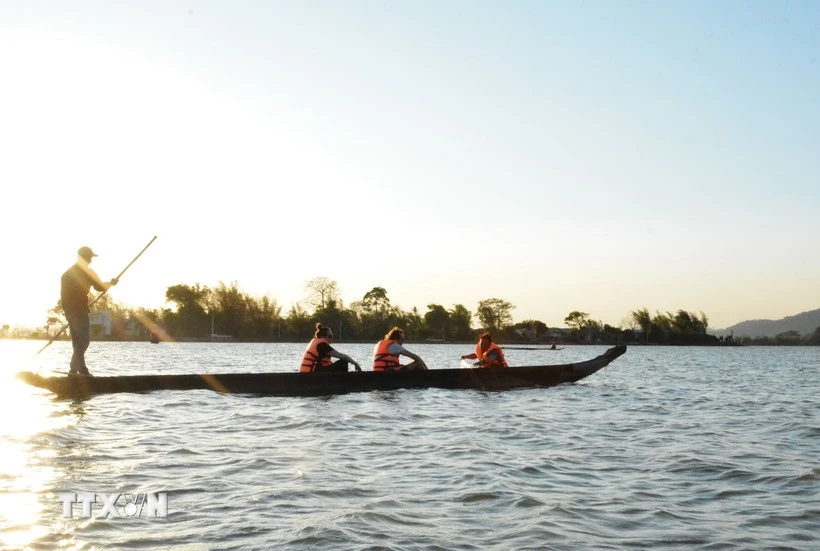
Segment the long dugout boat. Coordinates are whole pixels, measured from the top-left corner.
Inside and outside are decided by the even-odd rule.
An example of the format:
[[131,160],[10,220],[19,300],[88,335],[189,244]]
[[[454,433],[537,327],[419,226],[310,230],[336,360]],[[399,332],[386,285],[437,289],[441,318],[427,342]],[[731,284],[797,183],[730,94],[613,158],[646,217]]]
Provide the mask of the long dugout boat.
[[239,393],[276,396],[323,396],[356,392],[418,388],[502,390],[530,387],[547,387],[579,381],[603,368],[626,352],[626,345],[619,345],[592,359],[578,363],[500,368],[440,369],[412,371],[380,372],[369,371],[341,373],[246,373],[107,376],[69,376],[47,377],[31,372],[18,372],[17,377],[29,385],[48,390],[61,397],[87,397],[99,394],[130,392],[134,393],[165,390],[189,390],[206,389],[224,393]]

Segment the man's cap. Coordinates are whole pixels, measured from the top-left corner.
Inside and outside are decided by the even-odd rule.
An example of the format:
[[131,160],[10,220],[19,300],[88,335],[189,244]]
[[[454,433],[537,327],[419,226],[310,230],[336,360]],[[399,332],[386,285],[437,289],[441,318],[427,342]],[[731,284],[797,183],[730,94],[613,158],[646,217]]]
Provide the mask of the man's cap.
[[92,257],[99,256],[94,253],[90,247],[84,246],[78,249],[78,255],[86,260],[90,260]]

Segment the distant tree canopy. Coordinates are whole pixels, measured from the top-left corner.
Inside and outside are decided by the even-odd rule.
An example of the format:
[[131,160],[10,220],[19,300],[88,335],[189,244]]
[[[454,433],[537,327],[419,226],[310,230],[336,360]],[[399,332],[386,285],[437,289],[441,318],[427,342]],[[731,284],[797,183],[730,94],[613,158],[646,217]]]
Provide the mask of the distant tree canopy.
[[436,304],[427,304],[428,311],[424,314],[424,322],[429,329],[433,332],[440,327],[441,331],[440,336],[441,340],[446,340],[446,329],[450,320],[450,315],[444,306]]
[[478,303],[477,316],[482,327],[488,330],[496,331],[504,328],[512,324],[512,317],[511,313],[515,306],[508,302],[497,298],[491,298],[482,300]]
[[318,310],[322,310],[326,308],[330,302],[341,304],[340,295],[340,291],[337,282],[325,277],[317,277],[308,281],[305,286],[309,293],[306,302]]
[[[301,303],[294,304],[284,313],[277,300],[267,296],[258,298],[241,291],[236,281],[229,284],[220,282],[213,288],[200,284],[177,284],[166,288],[165,299],[169,306],[158,310],[130,309],[116,304],[108,293],[96,301],[92,309],[112,312],[114,338],[124,333],[124,327],[130,322],[142,324],[151,331],[160,331],[170,338],[184,340],[210,340],[215,333],[241,342],[306,341],[313,335],[315,323],[320,322],[333,329],[337,340],[377,341],[393,326],[404,327],[409,341],[473,341],[481,329],[491,330],[498,342],[631,343],[660,344],[768,344],[773,345],[820,344],[820,326],[811,335],[803,336],[794,331],[787,331],[772,338],[746,339],[718,338],[707,333],[708,319],[705,314],[679,310],[675,313],[656,311],[653,316],[646,307],[629,312],[622,323],[626,328],[613,327],[595,320],[586,312],[574,309],[563,319],[569,329],[551,329],[542,321],[530,319],[514,324],[512,318],[513,304],[500,298],[489,298],[479,301],[475,315],[461,303],[448,308],[441,304],[429,303],[422,314],[415,307],[407,311],[392,303],[384,286],[375,286],[347,308],[342,304],[338,283],[326,277],[317,277],[305,282],[308,297]],[[59,300],[47,317],[46,328],[51,327],[65,319]],[[474,318],[479,322],[479,327],[473,327]]]
[[160,317],[167,331],[179,338],[204,338],[210,335],[210,328],[209,311],[211,311],[211,297],[212,291],[208,287],[197,284],[192,287],[184,284],[178,284],[168,288],[166,292],[166,301],[175,305],[176,310],[166,309]]
[[578,331],[582,330],[588,326],[590,322],[589,314],[584,312],[576,311],[572,311],[565,317],[564,321],[567,326]]
[[639,327],[643,333],[647,343],[649,337],[652,321],[651,316],[646,308],[641,309],[630,312],[631,320]]

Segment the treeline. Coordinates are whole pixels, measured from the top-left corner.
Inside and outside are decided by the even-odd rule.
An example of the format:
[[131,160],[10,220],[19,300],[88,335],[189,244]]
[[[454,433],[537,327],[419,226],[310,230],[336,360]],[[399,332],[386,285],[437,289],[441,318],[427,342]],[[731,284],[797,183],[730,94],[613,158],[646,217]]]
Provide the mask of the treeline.
[[[631,311],[627,320],[632,325],[640,329],[641,335],[645,344],[681,345],[708,345],[733,344],[733,342],[707,333],[708,325],[708,317],[703,313],[696,314],[683,310],[679,310],[674,315],[670,312],[657,312],[653,315],[645,308]],[[570,316],[578,313],[574,312]]]
[[763,346],[790,346],[813,345],[820,345],[820,326],[812,334],[806,335],[801,335],[797,330],[792,330],[780,333],[773,337],[764,336],[756,337],[750,337],[746,336],[740,337],[734,337],[734,342],[742,345]]
[[[645,309],[633,311],[621,322],[625,327],[615,327],[593,320],[587,312],[573,311],[563,320],[569,329],[550,328],[542,321],[530,320],[514,323],[512,316],[514,305],[502,299],[490,298],[479,301],[474,312],[461,303],[448,307],[431,302],[422,313],[416,308],[407,311],[392,303],[385,288],[375,286],[359,300],[344,306],[337,282],[324,277],[318,277],[305,282],[306,298],[285,311],[275,299],[254,297],[240,290],[236,282],[229,285],[221,282],[216,286],[178,284],[167,288],[165,296],[168,307],[159,309],[127,308],[115,303],[107,293],[93,305],[93,310],[108,311],[112,314],[111,338],[119,340],[134,338],[132,327],[144,327],[143,339],[151,333],[171,340],[210,340],[216,336],[230,337],[232,341],[246,342],[305,341],[311,337],[317,320],[332,328],[338,341],[374,341],[380,339],[393,326],[403,327],[412,341],[472,342],[476,336],[475,319],[482,330],[490,330],[499,342],[515,343],[664,344],[733,344],[732,340],[707,335],[708,320],[703,313],[696,315],[680,309],[676,314],[656,312],[653,316]],[[52,326],[64,321],[59,301],[51,313],[48,324]]]
[[768,345],[794,346],[805,345],[820,345],[820,327],[816,328],[812,335],[803,336],[797,331],[789,331],[781,333],[774,337],[735,337],[731,335],[719,337],[705,333],[708,327],[708,318],[701,312],[698,317],[686,311],[680,310],[674,315],[669,312],[663,313],[657,312],[653,317],[645,308],[630,312],[629,321],[640,328],[648,344],[671,344]]

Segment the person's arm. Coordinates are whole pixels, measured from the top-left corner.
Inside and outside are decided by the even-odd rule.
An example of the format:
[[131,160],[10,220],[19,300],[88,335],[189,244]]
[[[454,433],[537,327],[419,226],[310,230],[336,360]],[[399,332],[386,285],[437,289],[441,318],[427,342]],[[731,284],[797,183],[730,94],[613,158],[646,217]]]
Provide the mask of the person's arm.
[[477,355],[474,353],[469,353],[471,354],[463,355],[462,355],[460,359],[464,360],[471,359],[477,359]]
[[423,369],[428,369],[426,364],[422,358],[416,354],[409,351],[405,349],[400,354],[408,357],[412,359]]
[[344,360],[354,365],[356,371],[362,371],[361,367],[358,362],[357,362],[349,356],[336,350],[331,348],[327,355],[335,358]]
[[93,286],[97,291],[102,292],[107,291],[110,287],[115,285],[118,283],[118,279],[114,278],[109,282],[103,282],[99,276],[94,270],[87,266],[85,269],[91,280]]

